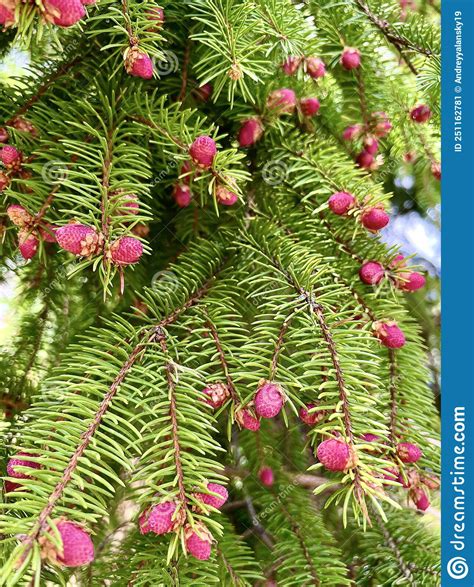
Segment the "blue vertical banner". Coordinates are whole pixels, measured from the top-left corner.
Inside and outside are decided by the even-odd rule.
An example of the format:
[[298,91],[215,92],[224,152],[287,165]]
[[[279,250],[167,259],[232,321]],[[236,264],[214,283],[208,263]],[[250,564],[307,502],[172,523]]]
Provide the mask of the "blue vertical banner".
[[442,0],[442,155],[443,283],[442,370],[443,374],[442,427],[442,587],[474,586],[474,319],[474,0]]

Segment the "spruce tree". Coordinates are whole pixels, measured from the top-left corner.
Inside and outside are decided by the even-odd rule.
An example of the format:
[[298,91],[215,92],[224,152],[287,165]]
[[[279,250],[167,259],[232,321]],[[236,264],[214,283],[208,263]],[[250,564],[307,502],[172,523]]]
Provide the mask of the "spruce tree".
[[437,0],[304,0],[161,0],[159,5],[150,0],[0,0],[1,54],[5,59],[11,50],[26,52],[26,67],[5,82],[0,100],[2,279],[16,279],[15,332],[3,343],[1,374],[3,503],[1,507],[2,585],[403,585],[439,585],[438,531],[433,516],[422,513],[438,501],[439,419],[436,404],[436,332],[430,321],[436,283],[398,249],[384,241],[383,230],[407,196],[396,181],[402,174],[413,179],[408,198],[421,215],[431,214],[439,201],[440,41]]

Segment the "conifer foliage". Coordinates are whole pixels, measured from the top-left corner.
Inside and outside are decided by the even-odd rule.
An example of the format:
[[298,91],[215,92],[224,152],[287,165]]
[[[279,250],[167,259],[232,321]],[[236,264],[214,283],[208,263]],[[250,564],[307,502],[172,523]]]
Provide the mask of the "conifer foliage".
[[1,585],[409,585],[439,585],[438,540],[432,511],[438,502],[439,445],[432,344],[419,308],[436,284],[412,259],[416,252],[385,244],[384,231],[398,211],[392,192],[401,176],[411,178],[410,198],[420,215],[429,215],[439,201],[439,109],[440,37],[437,0],[305,0],[163,0],[158,4],[151,0],[0,0],[0,55],[24,50],[28,66],[3,88],[0,101],[1,279],[15,282],[17,312],[13,335],[2,341],[1,375],[3,500],[0,512]]

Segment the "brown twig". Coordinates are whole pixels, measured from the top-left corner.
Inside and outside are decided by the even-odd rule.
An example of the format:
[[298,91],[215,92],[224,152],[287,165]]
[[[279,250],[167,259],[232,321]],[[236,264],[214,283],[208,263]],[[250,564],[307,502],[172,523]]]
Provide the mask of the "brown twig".
[[373,514],[382,533],[385,542],[389,549],[393,552],[394,556],[403,575],[409,584],[415,587],[417,583],[404,559],[395,539],[391,536],[389,531],[379,514],[374,509]]
[[379,18],[377,15],[372,12],[364,0],[354,0],[357,6],[367,17],[372,24],[382,33],[389,43],[393,44],[397,50],[400,56],[406,63],[410,70],[416,75],[418,73],[411,61],[404,51],[406,49],[415,51],[427,57],[431,57],[433,53],[429,50],[419,46],[402,37],[395,32],[393,30],[388,22]]
[[225,556],[222,550],[216,547],[216,551],[217,555],[221,558],[224,565],[226,569],[232,585],[238,586],[239,584],[243,584],[241,579],[240,579],[238,574],[234,570],[234,569],[230,563]]
[[[303,487],[313,489],[317,488],[327,483],[327,478],[322,476],[312,475],[304,473],[304,474],[296,474],[293,480],[294,484]],[[338,485],[332,486],[328,488],[328,491],[336,491],[339,487]]]
[[122,12],[124,19],[125,23],[125,27],[129,38],[129,42],[131,46],[137,45],[138,41],[135,36],[132,29],[130,17],[128,10],[128,5],[127,0],[122,0],[121,3]]
[[188,145],[187,145],[179,139],[170,134],[166,129],[159,125],[155,122],[144,117],[138,116],[131,116],[130,118],[135,121],[145,125],[152,129],[156,130],[162,134],[182,150],[188,151]]
[[[169,412],[171,423],[171,429],[174,454],[174,458],[179,494],[179,499],[183,508],[186,504],[186,493],[184,485],[184,477],[181,460],[181,449],[179,441],[177,414],[176,398],[175,393],[176,383],[175,379],[176,373],[176,364],[168,358],[167,358],[165,366],[167,377],[170,407]],[[168,357],[168,352],[165,335],[161,327],[158,334],[158,341],[161,347],[163,354]]]
[[47,522],[57,503],[62,496],[74,473],[82,456],[92,440],[115,396],[118,390],[135,363],[140,357],[148,344],[159,341],[165,326],[175,321],[179,315],[195,304],[207,292],[211,282],[214,276],[195,292],[185,304],[163,319],[156,325],[146,330],[141,339],[132,350],[109,388],[92,420],[85,431],[81,436],[81,442],[76,448],[67,465],[60,479],[49,497],[46,505],[39,514],[38,519],[23,542],[22,558],[26,558]]
[[[345,383],[344,376],[340,363],[336,345],[333,338],[332,333],[326,321],[322,306],[316,302],[311,294],[303,288],[299,286],[292,276],[285,270],[275,258],[267,257],[272,264],[284,275],[290,285],[300,294],[316,317],[316,319],[321,330],[328,349],[333,367],[335,371],[340,400],[342,407],[345,435],[352,449],[354,447],[355,439],[352,427],[352,422],[349,407],[349,401]],[[363,500],[363,490],[361,486],[361,476],[359,468],[356,463],[353,467],[354,477],[354,485],[355,489],[354,493],[365,514],[368,515]]]
[[397,416],[397,380],[396,361],[394,349],[389,349],[390,376],[389,377],[390,403],[390,416],[389,439],[393,447],[397,442],[396,438],[397,436],[396,430]]
[[186,96],[187,85],[188,75],[188,71],[190,56],[191,43],[189,40],[185,48],[183,63],[182,72],[182,80],[180,92],[178,98],[178,102],[183,102]]
[[40,86],[34,95],[30,97],[20,109],[16,111],[14,115],[5,122],[6,125],[12,124],[15,118],[24,114],[30,109],[32,105],[39,101],[53,83],[58,80],[61,76],[66,74],[70,69],[80,61],[78,56],[66,64],[60,66],[48,79],[42,86]]
[[278,364],[278,360],[283,346],[283,340],[293,318],[300,308],[295,308],[285,319],[283,322],[278,335],[273,354],[271,363],[269,380],[274,380]]
[[15,411],[21,411],[27,408],[29,405],[20,399],[16,400],[12,398],[5,394],[0,397],[0,404],[4,405],[8,409]]
[[[346,385],[336,346],[330,329],[327,323],[322,306],[315,301],[310,293],[303,288],[299,286],[292,276],[283,268],[277,260],[273,258],[268,258],[272,263],[286,278],[288,282],[299,294],[305,301],[315,316],[324,338],[336,376],[336,380],[341,404],[345,435],[353,451],[355,442],[354,433],[352,429],[352,421],[349,409],[349,400],[346,388]],[[364,493],[361,484],[361,472],[356,462],[352,468],[354,475],[354,494],[362,509],[366,518],[370,521],[363,497]]]
[[336,379],[339,391],[339,395],[342,406],[344,425],[346,436],[353,446],[355,440],[352,428],[351,416],[349,409],[349,403],[345,385],[344,375],[340,364],[337,349],[330,329],[326,321],[322,307],[312,299],[310,294],[301,288],[300,291],[311,308],[323,333],[323,337],[327,345],[335,372]]
[[348,398],[345,386],[345,382],[336,347],[331,331],[326,321],[322,306],[315,301],[313,295],[301,287],[297,283],[289,272],[285,270],[275,258],[267,257],[275,267],[284,275],[288,282],[298,293],[304,300],[316,317],[319,326],[323,334],[323,337],[326,343],[336,375],[336,379],[338,386],[340,399],[342,404],[344,424],[346,435],[351,444],[354,444],[354,437],[352,429],[351,417],[349,411],[349,405]]
[[259,519],[251,498],[248,494],[245,494],[245,504],[251,518],[253,526],[252,530],[256,532],[260,537],[264,543],[268,548],[273,549],[274,545],[274,540],[268,533],[264,527],[261,523]]
[[104,158],[102,173],[102,185],[104,193],[101,203],[101,210],[102,216],[101,220],[102,228],[102,232],[106,239],[108,235],[109,221],[106,214],[106,210],[109,197],[110,185],[110,178],[112,167],[112,157],[113,145],[112,143],[113,129],[109,128],[106,139],[105,157]]
[[60,480],[57,484],[46,505],[41,512],[35,525],[23,542],[23,551],[22,555],[26,557],[54,509],[57,502],[61,497],[66,487],[70,481],[80,459],[92,440],[101,422],[120,386],[142,352],[147,344],[156,340],[156,333],[154,332],[146,338],[146,340],[136,345],[123,365],[109,388],[92,420],[85,431],[81,436],[82,440],[75,450],[66,467]]
[[206,317],[206,322],[208,326],[215,344],[217,351],[219,355],[219,359],[226,379],[227,386],[231,395],[232,399],[236,405],[240,405],[240,400],[234,385],[232,377],[231,377],[227,362],[220,339],[219,338],[217,330],[208,313],[206,308],[203,307],[202,310]]
[[302,534],[300,526],[293,517],[286,507],[282,503],[275,491],[270,489],[276,500],[279,500],[279,505],[283,514],[289,523],[292,530],[297,538],[305,558],[308,564],[311,574],[313,580],[309,583],[305,583],[307,584],[320,585],[320,580],[317,572],[310,552],[305,539]]

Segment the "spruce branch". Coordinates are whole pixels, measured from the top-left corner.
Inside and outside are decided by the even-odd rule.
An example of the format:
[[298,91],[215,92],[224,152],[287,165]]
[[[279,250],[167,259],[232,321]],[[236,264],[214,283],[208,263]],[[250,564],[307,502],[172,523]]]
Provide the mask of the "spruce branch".
[[[5,552],[0,581],[6,584],[112,584],[117,587],[160,585],[321,585],[439,585],[439,547],[435,526],[408,504],[436,513],[439,463],[439,417],[433,398],[437,333],[431,321],[437,293],[436,277],[427,279],[431,294],[425,308],[422,292],[411,295],[404,284],[413,262],[396,262],[401,250],[369,231],[364,218],[374,207],[384,218],[400,212],[387,191],[399,175],[414,177],[410,196],[418,213],[430,217],[439,200],[439,33],[435,6],[402,11],[396,2],[310,0],[303,6],[289,0],[191,0],[159,6],[152,0],[103,0],[84,9],[77,0],[69,0],[83,16],[80,26],[64,27],[44,21],[35,5],[20,5],[2,38],[2,55],[10,49],[14,37],[28,49],[28,72],[9,81],[2,96],[0,186],[5,204],[0,216],[2,255],[0,278],[18,282],[18,315],[14,335],[2,344],[0,407],[5,410],[5,500],[0,509],[0,531]],[[77,570],[63,566],[56,523],[62,518],[84,529],[95,545],[94,562]],[[98,236],[98,247],[88,256],[67,254],[52,237],[69,224],[79,224]],[[127,271],[127,289],[120,295],[113,278],[124,271],[114,246],[125,236],[143,242],[146,254]],[[176,509],[162,536],[146,530],[153,510],[164,503]],[[203,497],[214,483],[226,485],[229,502],[216,509]],[[210,534],[201,561],[188,543],[192,531],[204,527]],[[422,454],[412,466],[398,461],[399,443],[415,444]],[[405,345],[390,351],[383,327],[387,321],[398,327]],[[419,104],[431,110],[430,124],[420,125],[409,114]],[[370,259],[383,275],[375,288],[363,269]],[[34,249],[24,246],[27,231],[38,240],[38,254],[25,262]],[[351,72],[343,55],[350,47],[359,53]],[[142,75],[130,66],[137,55],[146,59]],[[358,155],[376,149],[372,167]],[[349,201],[349,209],[339,215],[335,201]],[[23,452],[30,466],[13,468]],[[204,134],[201,151],[192,144]],[[315,109],[318,116],[309,116],[308,99]],[[54,0],[43,0],[43,13]]]
[[[281,503],[281,511],[288,522],[291,529],[297,538],[307,564],[310,570],[311,578],[309,584],[311,584],[319,586],[321,583],[315,567],[314,562],[304,536],[298,523],[293,517],[286,507]],[[277,494],[272,490],[273,497],[278,498]]]
[[[162,344],[163,336],[163,328],[170,325],[187,310],[195,305],[207,292],[215,277],[215,271],[212,276],[189,296],[187,300],[163,317],[155,324],[141,331],[138,340],[128,353],[126,359],[122,362],[118,371],[85,430],[80,434],[80,443],[76,446],[52,492],[48,497],[46,503],[34,518],[34,522],[22,542],[12,554],[13,561],[23,561],[27,560],[40,535],[46,528],[53,513],[58,506],[81,463],[81,459],[95,437],[100,431],[100,427],[113,402],[119,390],[125,383],[135,365],[140,362],[149,347],[156,343]],[[171,407],[171,417],[175,413]]]
[[207,325],[215,344],[219,356],[219,360],[225,377],[228,389],[235,406],[237,407],[240,403],[240,399],[234,384],[225,355],[221,341],[219,337],[218,332],[205,307],[203,307],[202,310],[205,316]]
[[274,380],[278,366],[278,362],[279,356],[282,350],[285,335],[290,325],[293,318],[300,308],[295,308],[285,319],[282,324],[279,331],[277,341],[276,341],[271,362],[269,379]]
[[[186,507],[186,493],[184,485],[184,478],[181,460],[181,450],[179,440],[178,428],[177,411],[175,392],[175,383],[177,371],[174,362],[167,358],[165,366],[168,386],[169,400],[170,407],[169,412],[171,423],[172,440],[174,452],[174,461],[176,470],[176,474],[179,492],[179,497],[182,507]],[[157,339],[165,357],[168,357],[168,349],[166,343],[166,338],[164,332],[160,329],[157,333]]]
[[406,38],[402,37],[392,30],[388,22],[380,18],[374,13],[372,12],[367,3],[363,0],[355,0],[356,5],[367,17],[372,24],[381,32],[388,42],[394,45],[413,73],[417,76],[417,72],[411,62],[403,52],[404,48],[415,51],[428,57],[432,55],[431,51],[411,43]]
[[25,114],[36,104],[41,101],[43,97],[49,90],[53,86],[65,75],[69,73],[75,66],[82,62],[83,57],[74,57],[65,63],[61,63],[50,73],[46,77],[35,91],[14,113],[5,123],[8,127],[16,118]]
[[397,444],[397,369],[395,353],[392,348],[389,352],[390,372],[390,381],[389,385],[390,393],[390,441],[393,447]]
[[415,579],[407,564],[405,562],[402,554],[395,540],[391,535],[386,525],[377,512],[374,512],[374,516],[380,529],[386,544],[392,552],[395,559],[396,560],[402,575],[410,585],[416,585]]
[[81,437],[81,443],[77,446],[52,494],[48,498],[48,502],[39,514],[36,522],[22,543],[21,556],[24,558],[28,556],[32,548],[34,543],[45,528],[48,520],[54,510],[57,503],[62,497],[66,487],[71,480],[72,476],[78,465],[80,459],[91,442],[100,425],[102,420],[119,388],[135,363],[139,358],[147,344],[154,342],[157,338],[158,334],[155,330],[152,334],[142,338],[141,342],[136,345],[121,368],[106,394],[88,427]]

